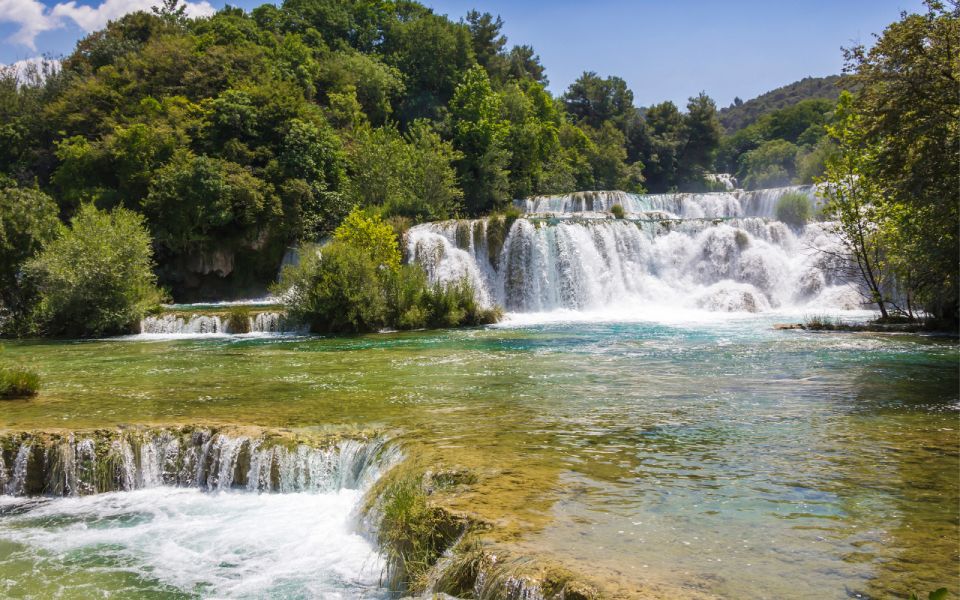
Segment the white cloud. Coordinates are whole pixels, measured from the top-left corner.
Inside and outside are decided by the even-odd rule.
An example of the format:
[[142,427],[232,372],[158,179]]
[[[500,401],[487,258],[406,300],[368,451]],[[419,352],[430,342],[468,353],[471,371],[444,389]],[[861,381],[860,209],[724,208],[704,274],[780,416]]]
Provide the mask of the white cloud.
[[0,0],[0,23],[11,23],[19,25],[19,30],[8,39],[12,42],[23,45],[35,50],[35,37],[43,32],[60,27],[56,20],[48,14],[44,5],[36,0]]
[[[78,5],[75,0],[59,3],[49,9],[38,0],[0,0],[0,23],[12,23],[19,26],[18,31],[8,40],[35,50],[35,39],[40,33],[64,27],[68,21],[72,21],[87,33],[103,28],[111,20],[117,19],[128,13],[139,11],[150,11],[152,7],[160,4],[160,0],[105,0],[97,6]],[[206,0],[195,2],[186,1],[186,12],[188,16],[195,17],[212,15],[216,9]]]
[[[126,14],[140,10],[149,12],[152,7],[160,4],[159,0],[106,0],[96,7],[78,5],[74,0],[55,5],[49,13],[55,18],[69,18],[86,31],[90,32],[103,28],[109,21],[118,19]],[[214,8],[205,0],[197,3],[186,2],[186,14],[191,17],[208,16],[215,12]]]
[[0,69],[12,69],[20,83],[26,83],[38,81],[42,81],[47,75],[59,71],[61,67],[61,61],[38,56],[20,60],[8,65],[4,65],[0,64]]

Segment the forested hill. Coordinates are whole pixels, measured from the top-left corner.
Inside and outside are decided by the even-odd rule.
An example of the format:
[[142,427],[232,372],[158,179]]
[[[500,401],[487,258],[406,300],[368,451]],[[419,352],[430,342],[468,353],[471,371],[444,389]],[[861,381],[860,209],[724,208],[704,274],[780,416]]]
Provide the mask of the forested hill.
[[827,99],[836,101],[841,89],[838,83],[841,77],[833,75],[825,77],[809,77],[763,94],[750,100],[742,101],[738,98],[729,106],[720,110],[719,114],[720,122],[729,136],[759,120],[759,118],[776,110],[786,108],[804,100],[815,99]]

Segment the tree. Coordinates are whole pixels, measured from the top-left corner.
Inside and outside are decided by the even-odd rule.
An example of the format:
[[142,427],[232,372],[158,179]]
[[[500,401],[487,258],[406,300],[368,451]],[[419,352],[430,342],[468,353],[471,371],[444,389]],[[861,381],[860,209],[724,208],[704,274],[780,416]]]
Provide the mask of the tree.
[[390,225],[384,222],[378,215],[368,216],[358,209],[354,209],[344,220],[342,224],[336,229],[333,236],[335,240],[356,248],[367,255],[377,267],[381,267],[393,270],[399,269],[401,257],[396,237]]
[[705,173],[712,170],[714,158],[722,135],[722,131],[715,103],[709,96],[702,92],[698,96],[690,98],[687,107],[687,112],[684,116],[684,145],[680,158],[683,168],[682,179],[687,182],[698,182],[702,180]]
[[853,97],[847,92],[842,92],[837,109],[837,123],[827,128],[830,134],[836,140],[840,151],[827,162],[825,175],[821,182],[826,184],[824,191],[827,202],[823,212],[834,222],[832,228],[841,244],[841,258],[849,258],[854,264],[856,273],[867,290],[869,301],[877,305],[883,319],[887,318],[888,290],[892,283],[887,261],[887,249],[884,245],[884,231],[889,225],[884,218],[882,191],[872,172],[877,151],[866,142],[863,119],[853,110]]
[[270,186],[253,176],[241,166],[231,162],[205,156],[198,156],[186,151],[179,151],[170,162],[158,171],[143,206],[158,243],[176,254],[188,253],[203,249],[207,244],[241,240],[249,242],[280,215],[280,203]]
[[926,14],[902,14],[901,19],[887,27],[870,49],[859,45],[844,51],[851,85],[858,89],[855,107],[860,116],[865,142],[874,149],[872,179],[882,189],[887,213],[894,222],[890,228],[898,234],[894,254],[905,271],[898,275],[925,309],[951,328],[957,328],[960,299],[960,268],[957,258],[960,253],[960,204],[956,195],[960,185],[960,71],[960,18],[956,4],[928,0]]
[[101,211],[88,204],[82,206],[68,227],[61,227],[58,237],[46,244],[38,255],[26,262],[25,273],[38,292],[38,302],[33,311],[34,324],[38,332],[46,335],[80,337],[118,334],[131,332],[148,309],[160,302],[161,298],[153,272],[152,245],[143,217],[127,209],[117,208],[110,212]]
[[0,315],[0,321],[12,314],[17,318],[22,317],[28,300],[28,294],[22,275],[23,264],[55,237],[59,224],[56,205],[52,199],[38,189],[7,187],[0,190],[0,309],[9,315]]
[[488,76],[482,67],[476,66],[466,72],[451,101],[450,109],[453,120],[455,146],[463,156],[458,165],[468,211],[475,215],[501,206],[508,195],[508,177],[507,164],[510,154],[504,146],[504,141],[509,131],[509,124],[501,117],[502,99],[491,87]]

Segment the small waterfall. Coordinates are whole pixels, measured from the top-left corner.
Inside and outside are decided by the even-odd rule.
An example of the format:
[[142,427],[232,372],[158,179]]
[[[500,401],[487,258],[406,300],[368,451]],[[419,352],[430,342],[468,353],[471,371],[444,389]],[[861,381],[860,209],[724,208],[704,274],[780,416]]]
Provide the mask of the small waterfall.
[[[852,309],[861,307],[862,298],[837,267],[836,258],[819,250],[838,250],[837,242],[826,224],[813,222],[798,230],[774,219],[777,203],[788,191],[804,194],[814,206],[818,201],[813,185],[763,190],[690,194],[635,195],[622,192],[585,192],[521,201],[527,215],[508,224],[503,217],[430,223],[411,228],[407,235],[407,256],[424,268],[433,282],[468,278],[478,291],[478,300],[486,305],[497,304],[512,312],[635,310],[646,305],[730,312],[758,312],[777,308]],[[618,203],[632,216],[619,220],[604,212]]]
[[299,328],[288,322],[282,313],[275,311],[263,311],[244,316],[233,317],[213,314],[209,315],[198,314],[186,316],[174,313],[168,313],[155,316],[148,316],[140,321],[140,334],[181,335],[271,333],[287,333],[298,332]]
[[774,188],[748,191],[740,190],[700,193],[634,194],[618,191],[580,192],[556,196],[541,196],[516,201],[515,205],[527,214],[564,214],[590,212],[608,213],[614,205],[620,205],[627,213],[655,219],[676,219],[761,217],[774,218],[778,200],[788,193],[798,193],[807,197],[814,212],[823,201],[817,196],[817,186],[808,185]]
[[0,437],[0,482],[3,494],[15,496],[31,495],[78,496],[121,490],[126,491],[166,485],[214,490],[241,489],[260,492],[325,491],[357,487],[375,477],[380,466],[391,458],[382,439],[345,439],[332,444],[321,440],[316,445],[305,440],[265,434],[251,435],[204,429],[183,428],[127,431],[102,431],[61,435],[18,433]]

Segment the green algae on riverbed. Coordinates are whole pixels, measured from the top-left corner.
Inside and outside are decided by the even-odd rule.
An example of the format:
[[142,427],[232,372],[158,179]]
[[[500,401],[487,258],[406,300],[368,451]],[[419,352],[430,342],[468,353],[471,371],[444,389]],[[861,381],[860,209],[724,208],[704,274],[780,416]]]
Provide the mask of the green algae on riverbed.
[[390,430],[412,465],[426,469],[462,469],[476,475],[475,484],[437,497],[445,506],[486,524],[485,537],[518,555],[534,555],[592,576],[605,589],[626,596],[663,589],[665,595],[838,597],[852,592],[880,596],[933,589],[954,582],[958,566],[957,345],[913,336],[841,335],[770,331],[768,323],[737,322],[679,326],[640,324],[580,324],[332,338],[285,337],[11,343],[4,358],[30,364],[43,377],[44,389],[36,399],[3,403],[0,427],[11,430],[87,429],[129,424],[222,424],[285,428]]

